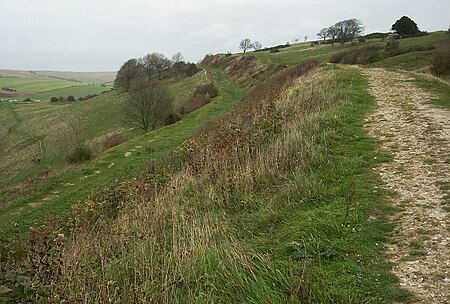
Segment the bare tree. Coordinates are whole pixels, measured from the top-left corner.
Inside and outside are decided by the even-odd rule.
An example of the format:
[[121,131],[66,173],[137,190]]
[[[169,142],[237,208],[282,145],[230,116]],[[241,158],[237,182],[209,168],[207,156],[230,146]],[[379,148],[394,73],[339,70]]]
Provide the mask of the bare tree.
[[252,47],[252,43],[250,39],[247,38],[245,39],[240,42],[240,47],[241,51],[242,49],[245,54],[246,50],[247,50]]
[[327,33],[328,39],[329,37],[332,43],[332,46],[334,46],[335,39],[338,37],[339,30],[337,26],[335,25],[328,27]]
[[337,32],[337,37],[341,43],[342,44],[343,44],[347,41],[351,41],[352,45],[353,44],[353,40],[358,36],[362,34],[364,28],[360,20],[356,19],[347,19],[349,20],[345,20],[337,22],[333,27],[336,28]]
[[161,72],[171,67],[171,61],[164,55],[160,53],[151,53],[146,55],[139,60],[145,72],[145,73],[148,77],[148,79],[150,79],[156,75],[159,77],[161,74]]
[[308,36],[306,34],[304,37],[304,42],[306,42],[308,38]]
[[131,85],[132,81],[141,75],[143,71],[143,67],[140,64],[137,59],[129,59],[129,60],[125,62],[119,70],[115,79],[114,84],[117,87],[123,88],[127,91],[129,90]]
[[182,52],[177,52],[177,53],[173,55],[171,60],[172,64],[178,63],[179,62],[183,62],[184,60],[184,58],[182,54],[180,53]]
[[259,41],[255,41],[252,45],[252,47],[255,51],[260,50],[262,49],[262,45]]
[[154,129],[159,125],[163,124],[172,112],[173,98],[168,92],[167,89],[160,84],[154,81],[149,81],[141,78],[134,82],[131,88],[129,97],[127,100],[124,112],[125,119],[132,125],[140,128],[147,132]]
[[354,42],[354,39],[362,35],[362,34],[364,30],[364,26],[363,26],[361,21],[357,19],[348,19],[350,20],[346,20],[347,28],[348,38],[351,42],[353,46]]
[[324,28],[320,30],[318,34],[317,32],[317,36],[321,38],[325,41],[328,36],[328,32],[329,28]]

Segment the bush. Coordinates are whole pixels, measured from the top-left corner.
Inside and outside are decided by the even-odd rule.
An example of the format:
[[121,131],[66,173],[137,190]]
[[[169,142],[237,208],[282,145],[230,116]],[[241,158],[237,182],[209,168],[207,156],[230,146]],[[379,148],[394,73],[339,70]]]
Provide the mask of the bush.
[[25,102],[31,102],[32,100],[30,98],[26,98],[22,101]]
[[400,48],[400,44],[398,40],[397,40],[391,39],[393,40],[388,41],[384,49],[384,53],[388,56],[390,57],[400,55],[401,53]]
[[216,86],[212,83],[209,83],[209,84],[197,86],[197,87],[194,93],[194,96],[199,95],[206,95],[210,97],[211,98],[218,96],[218,90]]
[[181,115],[175,112],[173,112],[167,116],[165,123],[165,125],[169,125],[175,123],[180,120],[181,120]]
[[331,56],[330,61],[331,63],[354,64],[369,64],[374,62],[380,59],[380,56],[377,47],[367,47],[361,48],[354,49],[344,52],[337,53]]
[[92,157],[92,152],[90,148],[86,146],[82,145],[75,148],[67,157],[68,162],[71,163],[80,163],[91,159]]
[[103,149],[106,150],[107,150],[118,145],[127,141],[127,138],[123,136],[123,135],[119,133],[116,133],[112,135],[108,137],[107,137],[103,145]]
[[340,53],[336,53],[332,55],[330,59],[330,63],[341,63],[341,60],[345,57],[347,53],[345,52],[338,52]]
[[431,71],[434,75],[441,77],[445,77],[450,75],[450,48],[447,48],[446,50],[442,52],[435,56],[432,62]]
[[59,102],[65,102],[66,99],[64,98],[66,97],[60,96],[58,99]]
[[195,65],[197,64],[191,63],[187,69],[186,74],[190,77],[194,75],[201,70]]
[[69,102],[74,102],[76,100],[74,96],[70,95],[69,95],[66,100]]
[[50,102],[58,102],[58,98],[56,97],[51,97]]

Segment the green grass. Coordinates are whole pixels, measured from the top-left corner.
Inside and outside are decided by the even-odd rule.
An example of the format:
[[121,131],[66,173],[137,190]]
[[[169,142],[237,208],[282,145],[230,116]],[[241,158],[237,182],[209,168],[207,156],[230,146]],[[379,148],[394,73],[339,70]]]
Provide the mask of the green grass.
[[83,83],[76,82],[62,81],[58,81],[41,78],[22,78],[0,77],[0,87],[7,87],[15,89],[19,92],[34,93],[38,92],[42,92],[64,88],[74,86],[80,85]]
[[[2,123],[3,130],[2,135],[3,145],[8,148],[0,155],[0,177],[1,181],[0,190],[20,182],[50,168],[57,169],[66,164],[65,157],[77,142],[91,142],[109,132],[123,128],[122,109],[123,98],[116,92],[110,92],[88,100],[69,103],[51,103],[45,102],[29,104],[15,103],[0,103],[0,114],[3,118]],[[38,156],[42,160],[38,163],[35,162]]]
[[445,108],[450,109],[450,85],[443,81],[431,76],[420,74],[411,75],[416,79],[413,82],[418,86],[431,93],[438,97],[431,101],[431,104],[441,107]]
[[[29,185],[18,198],[16,202],[0,210],[0,230],[2,238],[11,237],[13,231],[24,231],[35,222],[41,222],[52,215],[61,215],[67,213],[70,205],[79,200],[86,199],[89,195],[98,191],[108,183],[120,177],[131,177],[137,174],[143,165],[152,159],[159,158],[188,138],[201,126],[214,119],[228,112],[235,102],[242,96],[243,92],[236,86],[226,81],[223,72],[216,71],[216,80],[220,90],[220,95],[208,104],[187,116],[180,122],[154,131],[120,145],[101,155],[94,160],[36,185]],[[82,134],[87,137],[92,137],[102,130],[115,128],[120,120],[117,116],[117,112],[114,108],[120,105],[120,96],[114,93],[106,93],[99,97],[87,101],[91,107],[78,103],[60,105],[62,117],[69,112],[74,113],[84,121],[78,121],[78,124],[84,126]],[[45,202],[45,198],[51,196],[53,191],[61,191],[58,198],[46,203],[40,208],[32,209],[28,203]],[[32,114],[48,126],[48,119],[37,111]],[[55,107],[51,113],[41,108],[51,118],[55,117]],[[38,167],[54,164],[55,160],[48,164],[43,157],[43,161]],[[144,147],[151,146],[156,152],[148,153]],[[128,158],[124,156],[126,152],[132,152],[132,156]],[[63,161],[64,154],[59,153],[59,161]],[[106,102],[108,107],[98,105],[102,102]],[[98,115],[100,107],[103,115]],[[96,171],[100,170],[101,174],[95,175]],[[88,117],[83,117],[83,113],[87,113]],[[75,186],[63,186],[69,183]],[[15,109],[19,114],[21,109]],[[50,147],[47,151],[53,151]]]

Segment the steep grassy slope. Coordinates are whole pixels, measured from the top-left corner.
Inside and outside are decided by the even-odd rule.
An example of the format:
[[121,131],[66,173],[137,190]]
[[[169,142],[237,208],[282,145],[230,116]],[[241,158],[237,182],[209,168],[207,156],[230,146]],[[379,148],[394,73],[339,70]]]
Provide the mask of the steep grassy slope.
[[[232,106],[242,95],[242,90],[226,81],[222,73],[217,70],[215,78],[220,90],[220,95],[207,105],[188,115],[180,122],[154,131],[129,141],[102,154],[93,161],[64,172],[54,172],[57,174],[34,184],[28,184],[19,188],[14,188],[12,193],[3,192],[4,199],[11,195],[12,199],[2,200],[3,205],[0,211],[0,227],[2,240],[9,237],[14,230],[25,230],[36,220],[40,223],[51,214],[58,215],[68,213],[70,204],[80,200],[85,199],[91,194],[101,190],[108,183],[113,181],[117,178],[135,176],[149,160],[160,158],[193,134],[201,126],[229,111]],[[107,106],[114,116],[99,117],[97,108],[90,109],[83,107],[83,110],[92,115],[98,120],[102,120],[86,129],[83,129],[87,136],[97,134],[109,124],[113,128],[117,122],[117,112],[114,112],[114,104]],[[120,103],[120,96],[114,96],[117,101],[108,101]],[[100,101],[91,103],[95,108]],[[106,96],[114,97],[109,94],[102,94]]]
[[[77,142],[95,138],[123,127],[123,122],[121,116],[121,96],[114,91],[89,100],[71,103],[35,103],[31,104],[13,103],[0,103],[0,113],[5,117],[2,121],[2,127],[5,131],[2,137],[5,150],[0,156],[0,177],[2,181],[0,189],[24,180],[50,168],[58,168],[66,163],[65,157]],[[36,159],[40,158],[39,164]]]
[[[372,191],[378,180],[369,167],[379,155],[373,151],[376,145],[362,130],[362,118],[373,105],[373,99],[365,92],[367,84],[358,71],[322,69],[309,76],[298,77],[312,68],[303,67],[283,75],[255,90],[224,119],[214,124],[183,145],[176,153],[145,169],[140,180],[120,183],[120,193],[129,193],[125,198],[112,188],[77,207],[74,238],[66,244],[61,277],[55,295],[75,301],[100,302],[110,298],[113,302],[204,303],[341,303],[380,302],[404,299],[405,294],[394,288],[396,280],[388,271],[390,266],[381,259],[381,242],[390,228],[384,221],[387,210],[378,193]],[[374,220],[366,220],[372,214],[378,215]],[[115,212],[107,212],[113,205]],[[131,194],[128,189],[137,189]]]

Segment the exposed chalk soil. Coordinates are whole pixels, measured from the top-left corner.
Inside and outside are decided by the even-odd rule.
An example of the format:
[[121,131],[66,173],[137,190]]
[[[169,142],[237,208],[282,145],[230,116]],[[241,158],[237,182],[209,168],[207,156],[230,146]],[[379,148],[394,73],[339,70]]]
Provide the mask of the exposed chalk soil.
[[409,77],[403,73],[387,71],[382,69],[368,69],[364,71],[370,83],[370,92],[376,99],[378,106],[376,111],[366,119],[366,126],[370,134],[382,141],[382,149],[393,155],[393,161],[382,164],[374,168],[383,180],[387,189],[393,190],[392,200],[395,206],[399,207],[400,211],[392,220],[396,226],[392,244],[388,244],[389,256],[394,265],[393,271],[400,279],[402,286],[416,295],[418,303],[450,303],[450,227],[448,212],[450,205],[449,199],[450,163],[450,112],[430,105],[429,101],[436,97],[413,85]]

